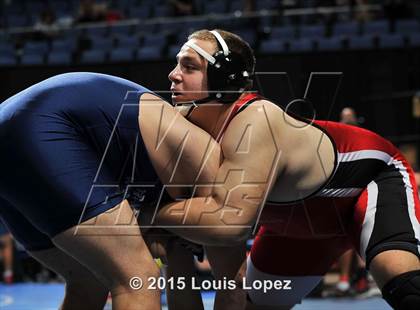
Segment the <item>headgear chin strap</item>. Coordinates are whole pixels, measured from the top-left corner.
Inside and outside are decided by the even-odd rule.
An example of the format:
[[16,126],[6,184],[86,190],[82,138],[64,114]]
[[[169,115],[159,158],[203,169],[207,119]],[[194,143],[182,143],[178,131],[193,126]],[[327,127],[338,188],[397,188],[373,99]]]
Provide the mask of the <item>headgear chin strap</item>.
[[213,55],[211,55],[192,41],[185,42],[185,45],[191,48],[208,61],[208,66],[207,71],[209,96],[194,102],[196,104],[204,103],[215,100],[225,103],[230,103],[236,101],[246,88],[248,86],[253,84],[249,73],[246,69],[246,64],[240,55],[230,51],[225,41],[217,31],[213,30],[211,32],[215,37],[221,48],[222,49],[218,51]]

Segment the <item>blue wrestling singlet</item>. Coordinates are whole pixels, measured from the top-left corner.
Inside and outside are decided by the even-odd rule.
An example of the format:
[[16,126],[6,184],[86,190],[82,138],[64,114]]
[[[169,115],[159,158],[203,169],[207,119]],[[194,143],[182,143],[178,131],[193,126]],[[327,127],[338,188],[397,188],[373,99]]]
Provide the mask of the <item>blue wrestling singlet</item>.
[[139,131],[138,120],[138,104],[140,95],[151,91],[139,85],[124,79],[102,74],[90,73],[69,73],[52,77],[28,88],[10,98],[0,105],[0,214],[15,237],[19,241],[29,250],[38,250],[52,247],[50,238],[67,229],[96,216],[115,206],[127,197],[127,188],[146,193],[145,197],[149,200],[155,199],[159,182],[148,156]]

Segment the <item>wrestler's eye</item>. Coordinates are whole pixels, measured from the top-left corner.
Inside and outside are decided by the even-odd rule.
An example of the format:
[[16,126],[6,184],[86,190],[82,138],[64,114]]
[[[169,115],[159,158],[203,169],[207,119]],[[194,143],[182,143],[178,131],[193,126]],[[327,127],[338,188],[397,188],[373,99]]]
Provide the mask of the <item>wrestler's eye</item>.
[[191,64],[184,64],[183,67],[188,71],[192,71],[196,70],[196,66]]

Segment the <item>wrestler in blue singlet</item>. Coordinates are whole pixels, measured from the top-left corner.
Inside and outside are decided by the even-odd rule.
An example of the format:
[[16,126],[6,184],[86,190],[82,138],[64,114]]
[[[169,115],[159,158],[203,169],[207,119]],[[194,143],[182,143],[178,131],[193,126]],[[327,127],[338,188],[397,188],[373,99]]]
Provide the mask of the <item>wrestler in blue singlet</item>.
[[52,77],[28,88],[5,101],[0,106],[0,214],[16,239],[22,243],[27,250],[39,250],[53,247],[50,238],[67,229],[96,216],[110,209],[127,197],[127,188],[134,188],[136,195],[140,192],[149,200],[155,199],[159,182],[142,141],[138,124],[138,104],[140,95],[150,91],[143,87],[127,80],[103,74],[89,73],[69,73]]

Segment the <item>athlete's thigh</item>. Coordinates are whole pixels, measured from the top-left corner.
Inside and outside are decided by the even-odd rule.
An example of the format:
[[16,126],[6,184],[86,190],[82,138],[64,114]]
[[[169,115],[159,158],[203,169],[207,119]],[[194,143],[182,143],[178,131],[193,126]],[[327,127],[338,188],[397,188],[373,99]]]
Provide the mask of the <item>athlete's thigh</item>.
[[4,199],[0,197],[0,221],[3,220],[4,224],[16,240],[28,251],[35,251],[51,249],[55,247],[49,237],[40,231],[14,206]]
[[17,113],[12,122],[0,123],[0,129],[7,131],[8,142],[0,144],[0,169],[5,177],[0,178],[0,195],[6,199],[38,229],[51,238],[58,233],[76,225],[81,221],[91,218],[111,208],[121,201],[123,194],[114,179],[110,167],[105,165],[101,166],[101,155],[82,133],[65,120],[53,113],[46,116],[36,110]]
[[[144,284],[148,283],[148,278],[158,276],[159,272],[158,268],[151,255],[143,239],[139,227],[130,221],[136,216],[126,200],[125,200],[113,208],[99,215],[94,219],[85,223],[87,229],[80,229],[80,226],[75,226],[63,232],[58,234],[52,239],[55,245],[73,257],[89,269],[105,286],[111,290],[119,287],[123,290],[133,291],[129,286],[131,277],[141,277]],[[130,224],[117,224],[121,221]],[[150,290],[150,294],[158,293]],[[146,284],[144,290],[148,290]]]
[[97,279],[94,274],[72,257],[56,247],[48,249],[35,251],[29,251],[30,255],[50,269],[60,275],[65,279],[68,284],[75,285],[80,285],[80,287],[88,287],[95,285],[90,289],[95,290],[101,289],[106,290],[106,289]]
[[411,168],[403,161],[394,160],[395,163],[388,166],[372,181],[368,185],[363,191],[359,197],[355,207],[355,217],[352,226],[354,246],[359,250],[361,257],[365,259],[367,268],[368,268],[373,258],[384,251],[391,250],[396,250],[407,251],[419,257],[420,227],[419,223],[420,211],[420,203]]
[[253,304],[263,306],[276,306],[293,305],[301,302],[304,297],[316,286],[337,258],[350,246],[346,237],[340,237],[321,239],[302,239],[287,237],[261,227],[256,237],[247,262],[247,268],[246,279],[248,286],[251,286],[259,281],[267,280],[270,284],[276,282],[283,287],[280,289],[272,289],[265,292],[260,288],[248,290],[249,299]]

